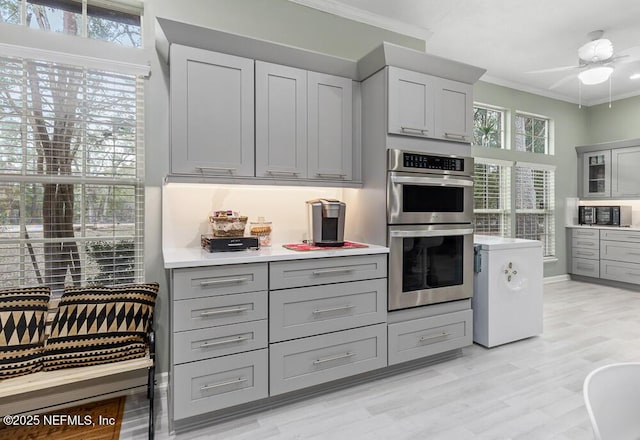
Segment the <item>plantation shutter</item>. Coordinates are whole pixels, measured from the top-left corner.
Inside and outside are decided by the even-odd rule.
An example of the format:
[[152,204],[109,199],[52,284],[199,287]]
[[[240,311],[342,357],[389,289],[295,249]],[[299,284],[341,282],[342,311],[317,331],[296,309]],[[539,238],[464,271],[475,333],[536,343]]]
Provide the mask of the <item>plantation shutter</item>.
[[139,75],[118,73],[45,61],[15,57],[0,57],[0,248],[0,288],[46,284],[59,294],[65,285],[116,284],[135,282],[144,279],[143,255],[144,201],[143,80]]
[[555,256],[555,182],[555,166],[517,162],[515,168],[516,176],[515,193],[516,213],[516,238],[539,240],[543,243],[544,256]]
[[512,162],[476,158],[474,170],[474,222],[476,234],[510,237],[511,232],[511,166]]

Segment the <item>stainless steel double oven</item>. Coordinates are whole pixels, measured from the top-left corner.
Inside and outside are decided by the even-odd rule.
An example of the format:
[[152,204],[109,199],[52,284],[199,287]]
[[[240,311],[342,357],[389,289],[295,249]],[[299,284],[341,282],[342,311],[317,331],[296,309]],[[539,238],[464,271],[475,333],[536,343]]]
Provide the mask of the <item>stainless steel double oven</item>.
[[387,242],[390,249],[389,266],[389,287],[388,310],[396,310],[468,298],[473,294],[473,158],[389,149],[387,161]]

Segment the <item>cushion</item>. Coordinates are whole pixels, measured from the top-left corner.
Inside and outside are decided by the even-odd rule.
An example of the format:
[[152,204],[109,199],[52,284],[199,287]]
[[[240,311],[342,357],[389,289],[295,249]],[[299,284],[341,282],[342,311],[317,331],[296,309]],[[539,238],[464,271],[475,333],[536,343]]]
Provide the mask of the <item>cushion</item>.
[[147,348],[147,334],[151,329],[154,307],[159,287],[158,283],[147,283],[109,287],[65,288],[51,327],[51,333],[45,346],[44,369],[48,371],[62,368],[87,366],[137,358],[145,356]]
[[37,287],[0,290],[0,379],[22,375],[41,370],[44,343],[46,319],[50,294],[49,287]]

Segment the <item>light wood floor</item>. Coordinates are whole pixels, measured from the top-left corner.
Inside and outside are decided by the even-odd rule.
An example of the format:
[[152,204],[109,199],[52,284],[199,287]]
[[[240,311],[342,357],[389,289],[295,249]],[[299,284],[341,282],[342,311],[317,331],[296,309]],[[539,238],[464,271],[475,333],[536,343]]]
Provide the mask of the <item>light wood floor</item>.
[[[296,439],[372,439],[426,439],[430,440],[499,439],[593,439],[582,396],[582,383],[587,374],[595,368],[609,363],[640,360],[640,292],[636,292],[573,281],[545,285],[544,335],[490,349],[474,345],[463,350],[464,356],[438,364],[239,419],[173,436],[167,432],[166,396],[161,396],[157,413],[157,439],[291,440]],[[121,439],[146,438],[146,400],[133,398],[128,401]]]

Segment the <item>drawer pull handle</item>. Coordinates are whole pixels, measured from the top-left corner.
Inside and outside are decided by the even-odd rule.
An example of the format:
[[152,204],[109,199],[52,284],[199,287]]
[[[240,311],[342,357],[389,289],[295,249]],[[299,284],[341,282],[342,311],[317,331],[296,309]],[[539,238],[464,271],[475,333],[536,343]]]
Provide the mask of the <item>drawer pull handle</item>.
[[442,333],[434,335],[427,336],[423,336],[419,338],[419,342],[422,342],[440,338],[449,336],[449,333],[443,332]]
[[594,234],[595,233],[591,231],[585,232],[587,231],[577,231],[577,235],[583,235],[590,236]]
[[576,243],[579,245],[581,245],[592,246],[596,244],[593,242],[578,241]]
[[418,133],[423,134],[429,132],[429,130],[425,128],[420,128],[405,126],[401,126],[401,131],[417,132]]
[[465,140],[467,139],[467,135],[458,133],[444,132],[444,137],[449,138],[456,139]]
[[312,312],[314,314],[321,314],[331,312],[351,309],[355,307],[354,305],[346,305],[344,306],[339,307],[324,309],[317,309]]
[[220,167],[208,167],[198,166],[194,168],[202,173],[204,173],[207,171],[217,173],[227,173],[232,174],[237,170],[236,168]]
[[247,278],[228,278],[226,279],[225,279],[201,281],[200,284],[201,287],[206,287],[214,285],[224,284],[237,283],[246,282],[250,280]]
[[635,256],[640,256],[640,253],[634,252],[630,252],[627,254]]
[[215,384],[210,384],[201,386],[200,389],[202,391],[206,391],[208,390],[226,386],[240,383],[247,382],[247,378],[237,378],[239,379],[219,383]]
[[582,264],[577,264],[577,269],[581,270],[585,270],[592,271],[596,269],[592,266],[586,266]]
[[580,251],[576,251],[576,255],[590,256],[594,256],[595,254],[596,253],[590,252]]
[[244,312],[250,310],[246,307],[235,307],[237,308],[233,308],[218,310],[210,310],[201,312],[200,315],[201,317],[205,317],[218,315],[232,313],[239,313]]
[[313,365],[319,365],[323,363],[349,358],[355,355],[356,354],[352,352],[348,352],[346,353],[341,355],[330,357],[329,357],[322,359],[318,359],[314,361],[313,360]]
[[282,175],[297,176],[301,173],[299,172],[294,171],[276,170],[266,170],[266,174],[273,175]]
[[625,273],[630,276],[636,277],[640,277],[640,274],[636,273],[629,272]]
[[318,172],[317,171],[316,176],[321,177],[330,178],[345,179],[347,175],[348,174],[340,173],[322,173]]
[[205,342],[201,344],[200,344],[199,348],[206,348],[214,346],[224,345],[225,344],[236,343],[248,340],[250,338],[242,336],[241,336],[234,338],[221,341],[211,342]]
[[315,276],[330,275],[332,274],[349,273],[353,272],[353,269],[349,268],[334,268],[336,269],[316,270],[311,273]]

